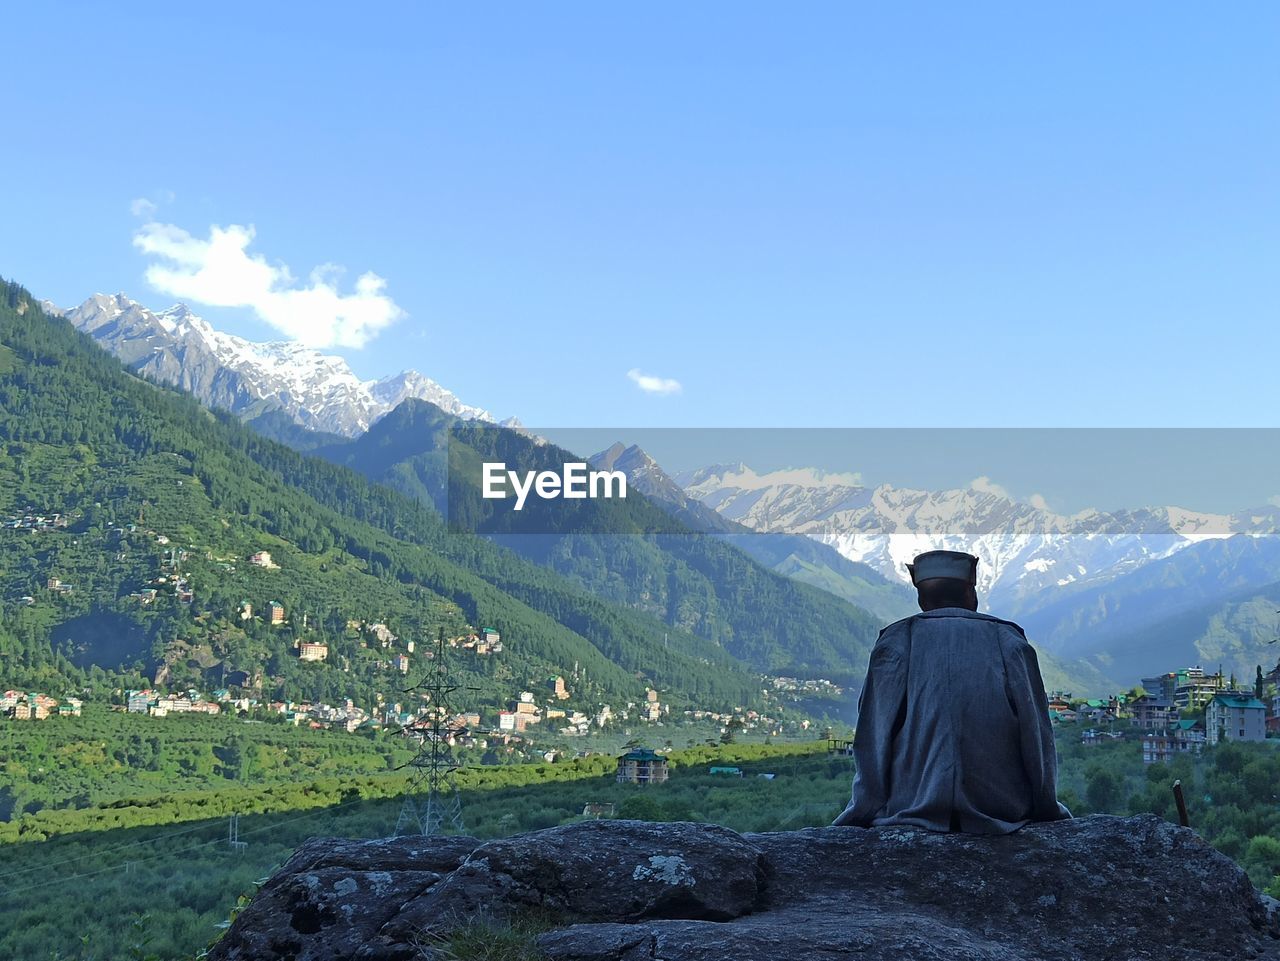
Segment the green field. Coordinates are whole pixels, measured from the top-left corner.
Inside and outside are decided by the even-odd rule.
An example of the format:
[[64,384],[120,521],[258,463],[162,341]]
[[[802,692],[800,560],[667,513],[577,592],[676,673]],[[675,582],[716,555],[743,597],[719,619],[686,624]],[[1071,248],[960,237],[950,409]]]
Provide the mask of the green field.
[[[3,849],[9,869],[0,885],[0,955],[7,959],[126,957],[135,934],[133,920],[147,912],[150,949],[163,959],[189,957],[212,938],[239,898],[282,863],[302,841],[311,836],[377,837],[390,835],[400,809],[404,774],[343,777],[267,787],[181,792],[101,810],[120,813],[123,824],[94,818],[85,830],[60,832],[48,841],[27,841],[21,832]],[[472,768],[460,774],[467,832],[486,839],[556,825],[579,818],[587,803],[612,803],[618,815],[660,820],[711,820],[741,830],[767,830],[828,823],[847,796],[851,767],[847,758],[829,758],[818,744],[786,746],[742,745],[687,750],[672,754],[673,775],[668,785],[650,789],[616,783],[614,757],[605,754],[563,763]],[[240,812],[239,836],[248,846],[236,852],[227,844],[229,817]],[[712,762],[740,766],[743,778],[708,774]],[[164,822],[129,827],[129,818],[146,818],[160,813]]]
[[[226,777],[215,762],[221,741],[199,735],[237,728],[232,719],[173,718],[164,751],[205,760],[177,769],[166,790],[158,778],[143,792],[131,791],[124,771],[95,760],[92,736],[70,767],[99,799],[85,808],[65,802],[0,824],[7,870],[0,880],[0,957],[41,961],[52,957],[98,959],[126,956],[139,935],[133,921],[146,912],[148,949],[161,959],[189,958],[210,940],[238,901],[310,836],[379,837],[392,833],[407,775],[388,769],[387,745],[358,736],[243,723],[242,757],[297,755],[305,762],[261,767],[244,782]],[[616,784],[611,753],[555,763],[471,767],[459,774],[467,832],[485,839],[558,825],[580,818],[587,803],[613,804],[616,816],[658,820],[706,820],[749,832],[827,824],[846,800],[853,771],[851,759],[826,754],[824,741],[786,745],[736,744],[673,751],[671,781],[649,789]],[[1143,766],[1137,739],[1085,748],[1075,726],[1059,730],[1060,795],[1076,814],[1152,812],[1174,818],[1170,784],[1176,776],[1187,786],[1193,826],[1210,842],[1245,866],[1255,883],[1280,892],[1280,806],[1273,795],[1280,778],[1280,754],[1275,743],[1223,746],[1167,766]],[[21,780],[11,762],[15,751],[33,763],[78,741],[63,720],[4,727],[5,790]],[[128,743],[143,725],[162,731],[157,719],[111,714],[86,719],[97,737]],[[244,851],[233,851],[227,842],[230,815],[237,814]],[[743,778],[709,774],[712,765],[739,766]]]

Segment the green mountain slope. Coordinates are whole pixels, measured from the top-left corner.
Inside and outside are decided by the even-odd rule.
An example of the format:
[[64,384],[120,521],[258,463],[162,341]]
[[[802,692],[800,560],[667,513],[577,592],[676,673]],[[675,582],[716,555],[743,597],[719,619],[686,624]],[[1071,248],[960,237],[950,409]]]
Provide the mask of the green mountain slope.
[[[691,702],[720,707],[757,702],[759,685],[749,670],[713,642],[667,626],[642,612],[606,603],[566,579],[479,538],[450,534],[436,513],[349,470],[300,455],[181,395],[139,380],[64,322],[45,317],[26,290],[10,283],[0,305],[0,341],[12,363],[0,377],[0,520],[58,514],[67,525],[40,531],[0,529],[0,664],[11,684],[38,687],[66,677],[106,687],[164,660],[174,681],[208,679],[210,669],[244,670],[260,680],[262,694],[300,699],[397,698],[405,683],[367,637],[347,627],[348,621],[382,621],[404,640],[481,624],[500,628],[508,647],[501,658],[476,658],[464,665],[491,704],[577,664],[586,679],[575,693],[582,701],[638,698],[648,682]],[[299,662],[291,643],[302,637],[329,643],[332,657],[325,665]],[[245,599],[259,612],[272,600],[284,604],[288,624],[276,627],[238,615]],[[279,569],[253,567],[245,558],[261,550],[270,551]],[[171,580],[179,572],[194,594],[185,604]],[[424,669],[420,652],[410,673]],[[154,589],[153,601],[135,596]]]
[[[854,686],[859,682],[878,627],[917,610],[912,592],[844,559],[825,546],[799,536],[717,531],[713,537],[675,533],[698,518],[632,509],[622,514],[609,502],[592,502],[580,506],[573,515],[580,529],[616,532],[612,534],[550,534],[541,532],[562,520],[563,504],[553,507],[555,514],[526,521],[526,527],[540,533],[494,535],[503,544],[576,579],[602,597],[642,609],[717,640],[737,655],[770,670],[824,675]],[[369,477],[447,512],[457,489],[450,489],[449,460],[501,459],[527,466],[555,467],[570,455],[553,447],[533,447],[527,438],[481,426],[468,427],[424,401],[407,401],[357,439],[316,451],[321,457],[356,468]],[[1049,688],[1097,695],[1115,686],[1094,664],[1053,655],[1040,647],[1041,667]],[[764,643],[734,645],[735,635],[751,638],[758,611],[752,600],[769,597],[784,624],[771,624]],[[755,561],[744,575],[742,554],[725,552],[731,544]],[[783,588],[785,600],[773,593],[786,583],[784,576],[804,583]],[[619,533],[644,529],[645,523],[656,532],[642,536]],[[726,589],[716,580],[728,571],[733,575]],[[692,595],[694,616],[680,602]],[[779,576],[762,577],[761,565]],[[752,585],[746,592],[734,591],[741,584]],[[462,491],[474,502],[474,490]]]
[[528,503],[514,527],[482,497],[461,466],[501,460],[522,470],[553,469],[582,457],[507,430],[459,422],[423,401],[407,401],[352,443],[317,450],[321,456],[357,468],[369,478],[448,513],[452,526],[487,531],[500,544],[578,583],[600,598],[660,618],[668,627],[704,638],[760,671],[828,677],[849,684],[860,678],[882,621],[847,601],[774,572],[723,539],[694,530],[655,503],[631,490],[625,501],[559,501],[550,506]]

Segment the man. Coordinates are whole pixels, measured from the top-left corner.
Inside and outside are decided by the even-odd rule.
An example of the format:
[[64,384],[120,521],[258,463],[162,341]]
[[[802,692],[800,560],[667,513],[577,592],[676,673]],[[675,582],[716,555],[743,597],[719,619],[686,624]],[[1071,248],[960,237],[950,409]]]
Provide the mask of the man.
[[858,826],[913,825],[933,830],[989,834],[1009,834],[1031,821],[1048,821],[1072,816],[1056,799],[1056,751],[1037,657],[1019,625],[977,612],[976,556],[952,551],[933,551],[919,555],[908,567],[922,612],[884,628],[873,650],[860,699],[854,750],[856,769],[851,802],[834,824]]

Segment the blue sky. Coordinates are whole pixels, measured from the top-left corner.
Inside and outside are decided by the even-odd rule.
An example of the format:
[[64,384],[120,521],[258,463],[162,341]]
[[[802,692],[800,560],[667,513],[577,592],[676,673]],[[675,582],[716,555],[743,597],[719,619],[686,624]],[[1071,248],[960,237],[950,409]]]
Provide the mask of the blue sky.
[[246,250],[276,266],[266,309],[191,305],[222,327],[251,338],[332,335],[293,309],[279,263],[304,287],[317,265],[342,265],[324,278],[346,297],[368,271],[386,281],[368,297],[404,315],[343,353],[363,377],[415,366],[474,404],[539,425],[930,426],[1273,425],[1280,297],[1280,8],[1273,4],[910,4],[426,5],[217,5],[175,12],[174,5],[28,5],[6,12],[0,273],[63,305],[119,289],[156,308],[177,299],[147,282],[146,269],[175,265],[154,251],[198,249],[214,225],[255,228]]

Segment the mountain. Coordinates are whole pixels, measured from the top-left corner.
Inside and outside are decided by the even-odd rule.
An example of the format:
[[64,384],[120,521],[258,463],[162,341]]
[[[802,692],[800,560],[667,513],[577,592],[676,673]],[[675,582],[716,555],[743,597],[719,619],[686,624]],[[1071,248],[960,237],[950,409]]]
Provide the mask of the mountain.
[[[359,438],[342,445],[317,449],[316,454],[360,471],[371,480],[435,506],[456,531],[466,517],[467,529],[484,531],[497,543],[568,578],[607,602],[637,610],[705,640],[761,672],[825,677],[843,683],[855,683],[865,671],[868,653],[883,620],[838,597],[784,577],[752,559],[749,553],[699,530],[687,516],[671,512],[636,488],[622,501],[557,501],[554,510],[539,514],[539,505],[527,504],[518,527],[487,525],[489,501],[479,499],[477,482],[458,483],[463,471],[449,469],[451,464],[503,461],[525,470],[550,469],[582,457],[521,433],[457,419],[421,401],[407,401]],[[628,456],[624,448],[611,462],[642,470],[642,451]],[[672,491],[656,468],[643,486]],[[725,526],[694,502],[691,509]]]
[[[790,531],[775,531],[765,538],[684,494],[641,450],[622,447],[609,456],[636,476],[649,472],[654,503],[662,506],[664,521],[647,514],[642,538],[630,531],[622,545],[568,531],[510,541],[495,537],[505,548],[554,571],[576,586],[682,633],[685,650],[706,645],[748,670],[828,676],[850,684],[859,679],[878,626],[910,611],[910,599],[895,579]],[[464,418],[407,395],[429,392],[430,382],[413,373],[363,385],[340,360],[290,345],[256,345],[220,334],[181,305],[156,315],[121,296],[93,298],[67,318],[119,354],[131,369],[155,381],[183,387],[210,405],[232,411],[266,435],[352,468],[421,502],[441,506],[447,475],[440,442],[447,424],[479,421],[474,408],[462,408]],[[362,395],[373,405],[400,403],[355,441],[343,443],[337,430],[318,438],[311,429],[353,405],[371,411]],[[513,455],[519,460],[540,443],[515,431],[492,432],[506,445],[525,445]],[[717,539],[687,537],[689,530],[716,532]],[[306,492],[324,502],[332,492],[314,487]],[[270,398],[260,384],[268,376],[276,381]],[[622,516],[616,512],[603,519],[608,530]]]
[[1109,512],[1092,510],[1068,517],[991,492],[971,489],[933,492],[882,486],[870,489],[845,476],[798,469],[759,474],[740,464],[703,468],[674,478],[688,496],[755,530],[802,533],[897,580],[908,582],[905,565],[918,552],[931,549],[967,550],[980,556],[979,588],[992,605],[1016,615],[1039,608],[1047,598],[1087,590],[1200,542],[1243,534],[1274,537],[1280,530],[1280,509],[1270,506],[1232,516],[1199,513],[1168,507]]
[[[802,469],[759,474],[741,463],[688,471],[674,477],[684,494],[753,529],[804,534],[902,583],[909,582],[904,564],[920,551],[943,548],[969,551],[980,556],[979,587],[988,608],[1019,620],[1046,650],[1067,660],[1082,659],[1126,687],[1142,672],[1152,673],[1172,666],[1160,658],[1172,654],[1142,640],[1150,625],[1191,610],[1215,610],[1239,591],[1266,586],[1280,577],[1280,509],[1269,506],[1230,515],[1196,513],[1171,506],[1109,512],[1089,511],[1067,517],[995,493],[970,489],[932,492],[862,484],[854,477]],[[1242,663],[1262,656],[1255,642],[1243,643],[1238,653]],[[1190,657],[1196,649],[1190,640],[1180,648]]]
[[865,609],[886,624],[917,611],[913,593],[896,581],[891,581],[867,565],[847,559],[836,550],[803,535],[774,532],[759,532],[726,517],[686,494],[649,454],[638,446],[617,443],[590,458],[590,463],[597,468],[623,471],[631,484],[682,522],[697,531],[717,535],[775,572],[822,589]]
[[1172,657],[1181,666],[1222,667],[1242,678],[1251,678],[1258,664],[1268,671],[1280,654],[1272,644],[1279,633],[1277,584],[1280,580],[1280,539],[1239,536],[1199,543],[1119,577],[1108,584],[1049,603],[1026,618],[1022,625],[1052,652],[1067,650],[1113,676],[1135,680],[1154,673]]
[[[348,696],[371,708],[381,696],[400,698],[407,681],[359,625],[383,622],[401,639],[396,651],[410,656],[410,675],[426,668],[423,653],[406,652],[405,641],[457,635],[482,624],[499,629],[506,649],[500,657],[460,656],[458,667],[475,705],[489,711],[521,690],[544,687],[548,676],[563,673],[580,705],[641,701],[646,684],[664,691],[664,701],[721,708],[763,703],[757,670],[714,642],[629,605],[604,601],[575,582],[479,537],[451,532],[437,512],[342,467],[304,455],[254,433],[229,413],[210,412],[188,395],[138,378],[68,323],[47,317],[25,289],[10,283],[0,290],[0,661],[10,682],[28,690],[91,687],[99,692],[145,684],[153,673],[205,689],[222,671],[244,673],[259,696],[339,703]],[[303,663],[293,646],[303,638],[328,644],[327,663]],[[259,613],[276,601],[287,611],[283,625],[244,615],[246,601]],[[266,549],[272,565],[253,565],[248,556]]]
[[190,392],[209,407],[226,410],[248,421],[279,410],[305,429],[344,436],[358,435],[407,398],[424,399],[459,417],[493,420],[489,412],[462,403],[453,393],[412,369],[379,380],[361,381],[342,358],[289,342],[256,343],[218,331],[182,303],[155,313],[121,293],[113,296],[96,294],[78,306],[60,314],[139,374]]
[[[775,532],[758,532],[728,519],[686,495],[649,454],[635,445],[628,447],[618,443],[590,459],[595,467],[623,470],[636,487],[694,529],[704,531],[736,547],[770,570],[840,597],[870,612],[880,624],[887,624],[919,611],[914,591],[897,579],[891,580],[865,564],[849,560],[831,547],[804,535]],[[1093,663],[1073,657],[1060,657],[1037,645],[1042,675],[1048,688],[1092,694],[1111,690],[1115,686],[1105,670]]]

